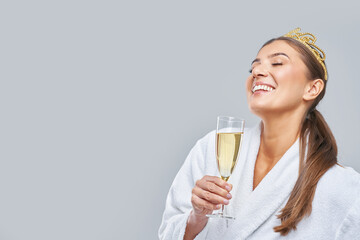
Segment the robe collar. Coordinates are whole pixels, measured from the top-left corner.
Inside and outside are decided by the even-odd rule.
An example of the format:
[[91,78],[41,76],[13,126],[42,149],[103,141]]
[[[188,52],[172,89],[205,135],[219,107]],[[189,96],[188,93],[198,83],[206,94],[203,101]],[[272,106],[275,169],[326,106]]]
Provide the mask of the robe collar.
[[239,162],[234,171],[231,181],[233,185],[233,199],[228,206],[229,213],[235,214],[236,219],[228,221],[228,227],[223,223],[227,220],[218,219],[218,230],[216,239],[246,239],[273,215],[278,215],[282,207],[288,199],[298,177],[299,167],[299,139],[295,142],[262,180],[253,192],[253,177],[255,164],[259,149],[260,143],[261,123],[258,126],[244,133],[244,143],[240,152]]

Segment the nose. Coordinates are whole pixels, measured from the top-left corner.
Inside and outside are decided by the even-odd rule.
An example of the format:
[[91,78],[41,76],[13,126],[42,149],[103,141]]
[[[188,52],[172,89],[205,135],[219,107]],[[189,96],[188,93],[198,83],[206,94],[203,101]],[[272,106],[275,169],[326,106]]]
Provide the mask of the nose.
[[259,64],[257,65],[252,69],[252,73],[254,78],[265,77],[269,76],[268,75],[268,72],[263,64]]

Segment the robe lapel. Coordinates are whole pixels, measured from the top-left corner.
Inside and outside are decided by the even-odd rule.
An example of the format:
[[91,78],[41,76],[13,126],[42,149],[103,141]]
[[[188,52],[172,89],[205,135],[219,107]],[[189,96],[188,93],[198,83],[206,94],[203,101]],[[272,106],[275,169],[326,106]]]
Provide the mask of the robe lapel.
[[284,155],[268,174],[263,179],[254,191],[252,191],[253,183],[253,176],[255,163],[258,152],[260,141],[260,130],[256,129],[253,133],[248,142],[249,146],[245,146],[250,150],[239,159],[245,161],[244,157],[246,157],[246,164],[243,164],[244,169],[237,169],[239,173],[234,179],[234,186],[237,190],[234,194],[234,201],[229,204],[231,213],[236,213],[236,219],[229,224],[229,228],[223,228],[214,239],[246,239],[270,217],[277,213],[288,198],[298,177],[299,163],[299,144],[297,140],[293,145]]

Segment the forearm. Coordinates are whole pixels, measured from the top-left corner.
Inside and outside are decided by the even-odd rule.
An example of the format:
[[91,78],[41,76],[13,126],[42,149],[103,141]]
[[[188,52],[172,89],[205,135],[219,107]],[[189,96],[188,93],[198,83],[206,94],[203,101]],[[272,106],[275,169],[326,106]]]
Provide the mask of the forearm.
[[184,237],[183,239],[186,240],[192,240],[203,230],[206,225],[208,221],[208,219],[206,216],[202,215],[195,215],[193,211],[192,211],[189,216],[186,227]]

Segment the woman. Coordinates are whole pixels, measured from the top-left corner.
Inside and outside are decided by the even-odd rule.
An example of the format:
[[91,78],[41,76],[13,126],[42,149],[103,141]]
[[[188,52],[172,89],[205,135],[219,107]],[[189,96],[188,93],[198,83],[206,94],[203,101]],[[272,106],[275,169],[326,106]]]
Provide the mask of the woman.
[[[314,44],[316,39],[313,35],[300,33],[298,28],[283,36],[269,41],[261,48],[252,64],[251,73],[246,83],[247,98],[250,110],[263,120],[256,128],[245,130],[241,152],[238,164],[228,183],[219,178],[215,157],[215,131],[211,132],[197,142],[176,177],[170,190],[159,234],[160,239],[360,239],[360,175],[350,168],[346,168],[337,164],[337,148],[335,140],[323,117],[315,108],[324,95],[327,82],[327,70],[324,62],[325,54]],[[227,210],[237,217],[233,222],[220,219],[210,219],[205,216],[220,208],[222,204],[228,205]]]

